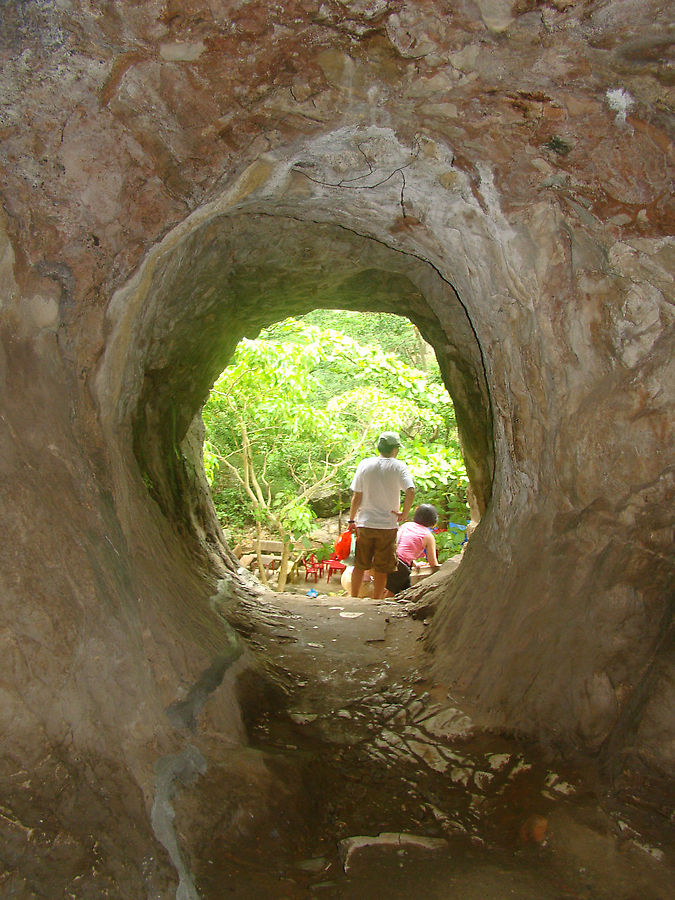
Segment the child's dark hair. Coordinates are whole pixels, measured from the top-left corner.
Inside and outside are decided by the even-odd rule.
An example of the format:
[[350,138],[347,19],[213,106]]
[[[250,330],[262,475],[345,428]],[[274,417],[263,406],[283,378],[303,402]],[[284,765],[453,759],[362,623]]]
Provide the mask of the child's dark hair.
[[432,527],[438,522],[438,514],[436,508],[430,504],[422,504],[417,507],[413,519],[415,523],[416,523],[426,527]]

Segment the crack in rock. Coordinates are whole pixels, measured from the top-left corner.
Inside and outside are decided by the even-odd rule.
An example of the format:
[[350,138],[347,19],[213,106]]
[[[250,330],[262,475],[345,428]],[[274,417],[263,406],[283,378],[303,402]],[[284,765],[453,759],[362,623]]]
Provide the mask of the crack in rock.
[[207,771],[207,762],[196,747],[190,745],[180,753],[165,756],[156,763],[156,791],[151,813],[151,822],[154,834],[167,851],[179,877],[179,883],[176,893],[176,900],[200,900],[193,878],[186,865],[181,852],[174,825],[175,812],[171,801],[176,791],[176,782],[184,786],[191,784],[199,776]]
[[198,716],[209,697],[221,684],[227,670],[243,654],[243,647],[233,632],[230,636],[231,646],[227,652],[216,657],[210,666],[202,674],[192,687],[184,700],[176,701],[167,707],[166,713],[172,725],[178,729],[196,733]]
[[[155,797],[151,812],[151,822],[154,834],[167,851],[179,877],[176,900],[199,900],[193,877],[183,858],[173,822],[175,815],[172,801],[178,786],[188,786],[207,771],[207,762],[199,750],[192,745],[188,745],[182,752],[161,757],[155,765],[156,781]],[[227,636],[230,645],[226,652],[218,655],[193,685],[185,699],[171,704],[166,710],[167,717],[175,728],[196,734],[199,714],[210,696],[222,683],[226,672],[243,653],[243,646],[235,632],[228,627]]]

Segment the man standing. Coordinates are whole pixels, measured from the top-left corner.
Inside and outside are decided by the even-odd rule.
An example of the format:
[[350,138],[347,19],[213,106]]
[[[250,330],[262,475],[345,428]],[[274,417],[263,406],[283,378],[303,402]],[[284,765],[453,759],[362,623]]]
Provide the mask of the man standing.
[[[349,531],[356,532],[355,566],[352,574],[351,587],[352,596],[358,597],[366,569],[373,572],[373,598],[380,599],[384,596],[387,574],[397,570],[396,541],[398,525],[407,518],[414,499],[414,482],[405,464],[396,459],[401,442],[397,433],[385,431],[379,438],[377,446],[380,456],[367,458],[359,463],[351,487],[353,494],[350,509]],[[403,507],[399,512],[401,491],[405,492]]]

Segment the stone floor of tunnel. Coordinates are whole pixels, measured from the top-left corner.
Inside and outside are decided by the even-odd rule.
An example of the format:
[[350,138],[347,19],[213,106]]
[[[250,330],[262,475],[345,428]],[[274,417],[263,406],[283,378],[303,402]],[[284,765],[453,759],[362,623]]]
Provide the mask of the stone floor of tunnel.
[[[283,608],[283,599],[258,606],[251,644],[270,653],[277,671],[293,686],[286,704],[249,722],[251,744],[274,758],[302,758],[305,786],[313,800],[311,821],[299,828],[270,825],[230,852],[216,843],[196,867],[197,884],[203,898],[230,897],[403,897],[416,890],[430,897],[502,898],[506,896],[586,900],[619,895],[600,892],[596,879],[552,865],[547,829],[573,819],[597,817],[597,787],[590,772],[572,764],[552,764],[534,744],[478,729],[446,689],[430,683],[416,666],[405,671],[406,655],[373,657],[380,640],[370,640],[364,659],[353,658],[351,668],[326,641],[326,632],[298,613],[298,598]],[[410,835],[438,840],[439,847],[433,851],[403,844],[399,847],[366,841],[346,858],[348,839],[355,837],[375,838],[383,834]],[[613,824],[648,855],[662,852],[617,815]],[[348,613],[359,601],[339,597],[323,601],[323,611]],[[396,650],[413,649],[412,658],[421,652],[421,623]],[[390,603],[378,607],[388,624],[405,619],[400,607]],[[652,895],[642,892],[642,900],[663,897],[656,887]],[[342,623],[356,631],[354,619]],[[447,894],[454,882],[459,894]]]

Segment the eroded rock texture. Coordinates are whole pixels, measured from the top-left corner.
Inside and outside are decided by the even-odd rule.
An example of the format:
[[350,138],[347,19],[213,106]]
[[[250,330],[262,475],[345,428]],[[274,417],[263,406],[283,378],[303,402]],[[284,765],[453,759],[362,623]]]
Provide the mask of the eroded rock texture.
[[[12,865],[36,858],[35,835],[68,834],[85,794],[96,840],[76,843],[95,884],[135,897],[180,879],[186,897],[191,888],[169,833],[173,778],[189,777],[222,748],[244,743],[236,683],[256,666],[209,602],[219,578],[240,591],[201,484],[194,417],[239,337],[281,317],[321,306],[399,312],[417,323],[436,351],[457,408],[476,500],[485,514],[456,576],[436,589],[432,644],[435,673],[481,706],[487,721],[602,754],[612,776],[627,767],[668,779],[675,769],[673,634],[673,487],[672,8],[666,0],[490,0],[230,2],[46,2],[2,4],[0,291],[1,466],[3,503],[0,723],[3,785],[16,816],[7,824]],[[113,794],[117,829],[98,827]]]

